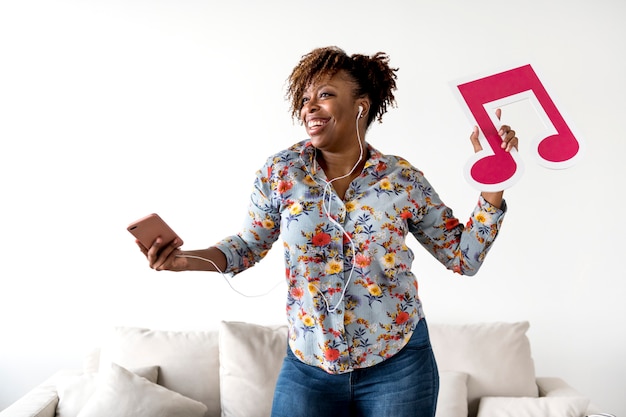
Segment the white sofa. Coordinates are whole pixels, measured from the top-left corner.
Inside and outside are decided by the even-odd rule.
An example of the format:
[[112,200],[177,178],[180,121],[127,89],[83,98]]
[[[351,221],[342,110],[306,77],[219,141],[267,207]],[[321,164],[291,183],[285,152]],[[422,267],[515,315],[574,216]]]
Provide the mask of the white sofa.
[[[102,346],[86,359],[82,370],[59,372],[0,413],[0,417],[77,417],[112,416],[258,417],[269,416],[274,386],[286,349],[286,326],[266,326],[237,322],[222,322],[219,328],[205,331],[167,331],[122,327],[115,328]],[[432,344],[438,363],[441,381],[437,417],[456,417],[557,416],[578,417],[597,412],[588,399],[557,377],[536,377],[528,336],[529,322],[504,323],[496,322],[459,325],[429,323]]]

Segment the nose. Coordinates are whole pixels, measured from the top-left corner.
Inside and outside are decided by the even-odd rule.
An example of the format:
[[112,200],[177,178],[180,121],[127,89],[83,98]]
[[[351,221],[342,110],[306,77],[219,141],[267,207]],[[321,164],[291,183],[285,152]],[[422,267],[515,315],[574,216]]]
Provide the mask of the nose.
[[315,112],[319,109],[317,101],[313,96],[312,98],[308,99],[301,109],[301,114],[303,118],[304,118],[306,114]]

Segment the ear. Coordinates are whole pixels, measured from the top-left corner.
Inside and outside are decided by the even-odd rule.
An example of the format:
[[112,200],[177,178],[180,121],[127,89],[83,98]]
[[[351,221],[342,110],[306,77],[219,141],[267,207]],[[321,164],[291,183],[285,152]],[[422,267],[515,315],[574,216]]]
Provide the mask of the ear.
[[365,118],[369,111],[370,104],[369,101],[365,100],[362,100],[358,102],[359,110],[361,111],[360,114],[360,118]]

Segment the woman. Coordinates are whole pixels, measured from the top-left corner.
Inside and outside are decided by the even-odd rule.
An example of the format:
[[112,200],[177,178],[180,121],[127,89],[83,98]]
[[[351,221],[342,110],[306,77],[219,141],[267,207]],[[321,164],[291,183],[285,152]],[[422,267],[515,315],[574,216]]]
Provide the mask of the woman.
[[[288,350],[276,386],[272,417],[322,416],[434,416],[439,385],[437,368],[430,344],[416,279],[410,270],[413,256],[404,239],[409,232],[447,268],[461,274],[475,275],[496,236],[505,211],[502,192],[482,193],[467,226],[462,225],[442,202],[421,172],[399,156],[384,155],[365,141],[366,128],[375,120],[381,121],[389,106],[395,106],[396,73],[385,54],[349,56],[337,47],[318,48],[303,57],[289,77],[288,97],[293,117],[299,118],[310,138],[270,157],[256,175],[248,216],[242,231],[205,250],[180,251],[178,241],[163,247],[160,238],[150,248],[140,247],[155,270],[217,270],[236,275],[262,259],[280,234],[284,242],[289,336]],[[514,130],[502,126],[503,146],[508,151],[518,143]],[[476,127],[470,138],[476,151],[481,150]]]

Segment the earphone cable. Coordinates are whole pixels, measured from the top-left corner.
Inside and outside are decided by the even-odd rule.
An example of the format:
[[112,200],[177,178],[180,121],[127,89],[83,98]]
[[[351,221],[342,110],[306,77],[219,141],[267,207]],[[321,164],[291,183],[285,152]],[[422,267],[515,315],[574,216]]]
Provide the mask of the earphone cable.
[[179,254],[175,257],[188,258],[201,260],[209,263],[215,268],[216,272],[220,273],[232,290],[241,295],[248,298],[256,298],[266,296],[284,282],[282,279],[269,290],[265,293],[252,295],[246,294],[236,289],[232,284],[224,272],[217,266],[215,262],[210,259],[195,255]]

